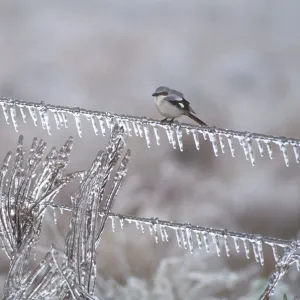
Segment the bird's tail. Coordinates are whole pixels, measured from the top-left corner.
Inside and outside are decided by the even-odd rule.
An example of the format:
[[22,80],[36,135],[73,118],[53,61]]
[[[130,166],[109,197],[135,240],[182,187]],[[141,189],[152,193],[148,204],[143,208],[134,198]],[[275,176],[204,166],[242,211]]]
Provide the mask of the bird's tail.
[[194,121],[201,125],[207,126],[208,125],[193,114],[189,112],[185,114]]

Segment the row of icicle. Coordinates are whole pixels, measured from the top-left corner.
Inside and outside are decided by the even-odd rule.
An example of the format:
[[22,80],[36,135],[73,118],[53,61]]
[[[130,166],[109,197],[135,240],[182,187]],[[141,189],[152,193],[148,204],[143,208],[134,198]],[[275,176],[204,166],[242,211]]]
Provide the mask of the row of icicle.
[[[128,224],[135,224],[135,228],[143,233],[147,230],[154,238],[156,243],[169,241],[169,232],[175,234],[178,246],[188,251],[192,254],[196,248],[201,249],[205,249],[208,253],[211,248],[211,241],[214,246],[219,257],[221,256],[221,243],[224,243],[225,253],[228,258],[230,255],[230,248],[229,243],[232,242],[237,253],[241,253],[241,248],[243,248],[247,259],[250,259],[250,250],[252,247],[255,260],[262,265],[264,265],[264,257],[263,248],[265,244],[271,247],[275,262],[277,262],[280,256],[282,251],[288,247],[292,247],[293,243],[297,243],[296,241],[265,237],[258,235],[236,232],[224,229],[218,229],[196,226],[189,224],[176,223],[162,220],[133,217],[110,213],[109,218],[111,221],[112,231],[115,232],[116,228],[116,222],[119,222],[119,227],[123,230],[125,226],[125,222]],[[62,214],[64,210],[71,210],[67,207],[59,205],[53,206],[54,211],[59,208]],[[295,260],[298,271],[300,271],[300,260]]]
[[244,152],[246,159],[250,161],[253,166],[255,165],[255,159],[253,145],[253,141],[255,141],[260,156],[264,157],[265,147],[271,160],[273,156],[272,144],[276,144],[282,153],[286,166],[289,166],[288,146],[292,147],[297,164],[300,157],[299,152],[300,140],[296,139],[281,137],[277,137],[247,132],[241,132],[205,126],[201,127],[175,122],[171,125],[143,117],[139,117],[127,115],[120,115],[107,112],[103,112],[91,111],[79,108],[73,108],[51,105],[47,105],[43,103],[33,103],[7,98],[0,98],[0,102],[6,122],[11,123],[18,132],[17,112],[16,108],[19,108],[23,122],[27,123],[27,118],[28,112],[35,126],[38,126],[38,114],[42,128],[51,134],[50,129],[49,112],[53,114],[57,129],[68,127],[68,115],[74,116],[77,132],[81,138],[83,134],[81,120],[82,117],[91,122],[95,134],[98,135],[100,131],[104,137],[106,133],[106,128],[110,129],[112,124],[116,122],[124,127],[125,133],[129,136],[135,135],[146,139],[147,147],[151,146],[150,132],[149,127],[152,127],[157,145],[160,145],[159,127],[164,129],[167,135],[169,143],[176,149],[177,145],[182,152],[183,150],[183,130],[189,135],[192,134],[196,148],[200,150],[200,144],[199,135],[202,135],[205,140],[209,138],[215,155],[218,156],[220,151],[224,154],[226,148],[224,139],[227,140],[232,157],[235,157],[235,152],[234,139],[237,139]]

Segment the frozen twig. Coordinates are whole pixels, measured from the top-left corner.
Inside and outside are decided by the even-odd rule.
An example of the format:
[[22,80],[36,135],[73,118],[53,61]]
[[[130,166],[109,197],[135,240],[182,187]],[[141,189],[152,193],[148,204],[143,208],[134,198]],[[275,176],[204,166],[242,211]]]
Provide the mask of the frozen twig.
[[[163,129],[167,135],[169,142],[173,148],[179,148],[182,152],[183,148],[183,133],[192,134],[197,149],[200,150],[200,143],[199,136],[203,136],[206,141],[208,135],[214,154],[218,156],[220,147],[223,154],[226,150],[224,140],[228,140],[228,146],[231,154],[234,158],[236,152],[234,140],[236,140],[241,147],[247,160],[253,165],[255,164],[255,152],[257,152],[263,157],[266,150],[271,159],[273,159],[273,146],[277,147],[282,153],[286,165],[289,166],[291,153],[289,152],[294,152],[295,161],[299,164],[300,150],[300,139],[273,136],[248,132],[243,132],[219,128],[215,127],[197,126],[175,122],[171,124],[166,124],[156,120],[135,116],[87,110],[82,108],[73,108],[40,103],[27,102],[10,98],[0,98],[0,106],[2,106],[4,116],[7,123],[11,123],[18,132],[17,112],[17,108],[20,109],[22,120],[27,123],[27,115],[29,114],[35,126],[38,126],[38,115],[42,126],[50,135],[50,113],[56,125],[57,129],[68,127],[68,116],[71,116],[75,121],[78,133],[81,138],[83,131],[81,119],[84,118],[91,122],[93,130],[97,136],[101,130],[102,136],[106,134],[106,127],[109,128],[116,123],[123,127],[127,136],[132,136],[132,131],[138,136],[145,138],[148,148],[152,144],[150,131],[154,131],[153,132],[157,145],[160,144],[159,128]],[[257,151],[254,150],[256,144]]]

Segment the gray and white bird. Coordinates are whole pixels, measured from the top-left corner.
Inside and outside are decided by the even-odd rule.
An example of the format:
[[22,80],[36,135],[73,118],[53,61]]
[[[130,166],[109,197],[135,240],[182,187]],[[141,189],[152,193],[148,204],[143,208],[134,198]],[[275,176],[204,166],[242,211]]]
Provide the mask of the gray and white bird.
[[170,118],[170,123],[176,118],[185,115],[187,116],[199,124],[207,126],[208,125],[197,117],[195,111],[191,107],[189,102],[187,101],[182,93],[164,86],[159,86],[156,90],[152,95],[154,97],[154,101],[157,108],[161,115],[162,115],[166,118],[161,121],[166,121]]

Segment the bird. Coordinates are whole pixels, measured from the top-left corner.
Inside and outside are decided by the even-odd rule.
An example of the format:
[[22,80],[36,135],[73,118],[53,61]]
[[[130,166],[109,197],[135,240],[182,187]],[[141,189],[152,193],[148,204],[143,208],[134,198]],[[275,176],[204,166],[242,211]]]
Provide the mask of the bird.
[[186,100],[183,93],[173,89],[171,89],[165,86],[159,86],[152,95],[153,96],[156,107],[160,113],[162,115],[166,118],[161,121],[164,122],[169,120],[171,124],[175,118],[185,115],[202,126],[206,126],[208,125],[197,117],[195,112],[190,105],[189,101]]

